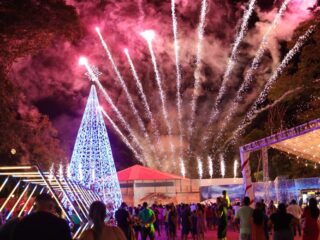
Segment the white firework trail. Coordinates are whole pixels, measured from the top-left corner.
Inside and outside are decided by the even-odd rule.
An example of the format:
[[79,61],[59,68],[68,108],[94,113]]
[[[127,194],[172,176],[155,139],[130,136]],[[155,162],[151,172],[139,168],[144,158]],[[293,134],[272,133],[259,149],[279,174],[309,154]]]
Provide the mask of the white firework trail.
[[242,131],[247,127],[256,116],[265,111],[273,107],[282,101],[288,96],[304,88],[302,87],[297,87],[296,89],[290,90],[285,93],[278,99],[272,103],[256,111],[254,117],[252,118],[244,124],[238,127],[236,131],[235,129],[234,135],[233,135],[225,141],[223,146],[219,149],[226,149],[229,145],[234,144],[239,136],[242,135]]
[[197,159],[197,161],[198,167],[197,165],[198,169],[198,174],[200,179],[202,179],[203,175],[203,164],[199,156]]
[[213,174],[213,161],[211,157],[209,155],[208,157],[208,166],[210,178],[212,178]]
[[187,176],[186,175],[186,171],[184,161],[181,156],[180,159],[180,172],[183,177]]
[[[181,95],[181,74],[180,65],[179,50],[180,48],[178,38],[178,27],[176,15],[175,10],[175,0],[171,0],[171,4],[172,24],[173,29],[174,45],[175,60],[176,66],[176,87],[177,91],[176,94],[177,104],[178,120],[179,136],[180,148],[182,145],[183,132],[182,129],[182,115],[181,106],[182,102]],[[182,155],[181,150],[180,152],[180,158]],[[182,172],[182,166],[181,164],[180,169]]]
[[225,166],[225,162],[224,158],[222,154],[220,154],[220,167],[221,175],[224,179],[225,175],[225,170],[226,172]]
[[160,142],[160,135],[157,124],[156,123],[154,119],[153,115],[151,111],[150,105],[149,105],[141,82],[136,71],[134,64],[130,56],[128,49],[124,49],[124,51],[131,69],[132,74],[134,78],[138,91],[139,94],[142,100],[142,103],[144,107],[145,113],[148,118],[149,119],[153,129],[160,151],[161,152],[163,152],[163,150],[162,146]]
[[134,154],[137,159],[141,162],[143,163],[144,162],[141,157],[135,149],[131,144],[128,139],[122,132],[116,124],[111,118],[105,111],[101,106],[100,109],[103,114],[107,119],[110,123],[119,136],[120,136],[122,140],[127,146]]
[[100,32],[99,28],[96,28],[96,31],[99,37],[103,47],[104,48],[109,60],[111,63],[112,67],[116,74],[121,86],[124,91],[128,101],[131,109],[137,121],[140,128],[143,133],[146,140],[155,158],[159,160],[157,157],[156,152],[154,148],[154,146],[151,142],[149,135],[139,114],[134,104],[133,100],[131,96],[124,80],[117,66],[107,45]]
[[[158,68],[158,67],[155,55],[153,49],[152,45],[152,41],[155,35],[154,31],[150,30],[147,30],[140,34],[146,39],[152,62],[155,74],[156,81],[158,88],[160,96],[161,102],[162,111],[169,136],[173,135],[172,134],[172,127],[170,123],[166,106],[166,95],[162,87],[162,82]],[[170,142],[170,148],[173,155],[175,152],[174,144],[173,146],[171,139]]]
[[234,142],[239,138],[245,126],[247,126],[256,116],[260,111],[258,110],[258,106],[262,103],[263,103],[267,96],[271,88],[283,71],[287,66],[293,57],[300,51],[302,47],[309,38],[314,32],[317,26],[313,25],[309,27],[309,29],[301,36],[300,36],[293,48],[288,52],[278,67],[269,79],[266,84],[263,90],[257,99],[251,107],[244,118],[241,123],[238,127],[233,133],[232,140]]
[[218,95],[215,104],[215,108],[217,112],[218,110],[219,112],[218,107],[225,93],[226,89],[226,85],[228,82],[233,69],[235,64],[237,60],[237,57],[239,46],[247,32],[249,20],[254,10],[255,4],[256,4],[256,0],[250,0],[248,8],[245,12],[244,15],[240,29],[232,48],[231,55],[229,58],[225,73],[224,74],[221,87],[220,87]]
[[191,103],[191,116],[189,124],[189,138],[191,138],[193,133],[193,126],[195,118],[195,115],[197,103],[198,94],[200,86],[200,75],[201,61],[202,43],[204,35],[204,31],[205,21],[207,10],[207,4],[206,0],[202,0],[200,17],[200,21],[198,27],[197,36],[198,42],[197,40],[196,55],[196,65],[194,75],[195,78],[194,87]]
[[237,59],[237,57],[239,46],[247,32],[249,19],[253,12],[256,2],[256,0],[250,0],[250,2],[247,10],[245,11],[240,30],[233,45],[233,46],[223,78],[222,84],[220,88],[213,108],[210,114],[206,129],[209,129],[205,134],[201,140],[201,141],[205,146],[206,144],[209,139],[209,134],[210,136],[211,131],[210,127],[213,121],[215,121],[220,112],[219,109],[219,105],[221,102],[223,96],[224,96],[226,89],[226,85],[229,80],[229,78],[234,66]]
[[103,94],[103,95],[105,99],[110,105],[113,110],[117,115],[123,126],[129,133],[136,146],[141,146],[141,144],[135,136],[133,131],[128,123],[127,123],[119,109],[116,107],[113,101],[100,82],[98,76],[93,72],[92,68],[89,64],[87,59],[82,57],[79,61],[80,64],[85,66],[89,76],[92,81],[95,82]]
[[237,176],[237,170],[239,165],[238,160],[234,160],[234,169],[233,167],[234,178],[238,177]]
[[250,68],[247,72],[239,90],[237,93],[236,100],[234,100],[238,102],[242,100],[243,94],[247,91],[249,86],[253,80],[253,75],[255,71],[258,68],[262,58],[266,50],[269,40],[271,33],[275,30],[279,23],[286,9],[288,4],[291,0],[285,0],[281,6],[272,23],[263,37],[256,54],[251,64]]

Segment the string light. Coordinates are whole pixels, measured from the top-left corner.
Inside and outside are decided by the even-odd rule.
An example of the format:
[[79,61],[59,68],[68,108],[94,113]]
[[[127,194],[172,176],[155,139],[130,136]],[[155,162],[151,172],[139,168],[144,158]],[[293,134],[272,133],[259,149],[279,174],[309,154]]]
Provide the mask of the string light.
[[100,108],[95,86],[92,85],[85,110],[77,136],[70,164],[71,179],[80,183],[85,186],[91,186],[102,198],[106,202],[112,203],[115,208],[119,207],[122,201],[121,193],[113,158],[110,144],[106,128]]

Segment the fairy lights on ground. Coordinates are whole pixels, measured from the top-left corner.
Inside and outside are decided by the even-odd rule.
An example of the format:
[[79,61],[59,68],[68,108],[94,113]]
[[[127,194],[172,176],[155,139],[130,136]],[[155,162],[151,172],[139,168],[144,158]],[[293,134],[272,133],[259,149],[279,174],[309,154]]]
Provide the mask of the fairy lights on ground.
[[196,58],[196,64],[194,74],[194,79],[195,77],[193,92],[191,103],[191,114],[189,126],[189,138],[191,138],[193,133],[193,124],[194,124],[196,108],[200,85],[200,77],[201,61],[202,43],[204,35],[205,17],[206,17],[207,9],[207,4],[206,0],[202,0],[201,6],[200,21],[198,26],[197,37]]
[[[162,87],[162,82],[158,68],[157,62],[153,49],[152,45],[152,41],[155,37],[155,32],[152,30],[146,30],[140,34],[142,35],[140,36],[144,37],[147,43],[151,58],[154,70],[156,81],[160,96],[162,112],[163,114],[165,123],[167,128],[168,134],[170,137],[172,134],[172,127],[169,120],[166,104],[166,95]],[[170,148],[173,155],[175,151],[174,146],[170,138]]]
[[[109,49],[99,29],[100,28],[96,28],[96,31],[99,37],[103,47],[104,48],[109,60],[111,63],[113,69],[116,74],[118,80],[125,94],[131,109],[136,119],[141,131],[142,131],[145,138],[151,150],[151,151],[156,158],[157,160],[156,152],[154,148],[154,146],[151,141],[148,133],[140,116],[138,111],[135,106],[131,95],[130,94],[126,84],[114,60],[110,50]],[[152,38],[151,34],[149,37]]]

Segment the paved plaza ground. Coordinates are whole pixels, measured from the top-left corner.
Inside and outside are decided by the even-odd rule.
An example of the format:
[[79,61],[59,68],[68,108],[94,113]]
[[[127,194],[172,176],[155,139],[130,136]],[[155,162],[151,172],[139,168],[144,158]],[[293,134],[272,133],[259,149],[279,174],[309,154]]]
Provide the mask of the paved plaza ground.
[[[239,240],[239,232],[235,231],[231,229],[229,231],[228,229],[227,240]],[[216,240],[217,238],[217,234],[216,230],[210,230],[205,233],[205,239]],[[156,240],[167,240],[167,238],[165,234],[164,229],[161,232],[161,236],[159,237],[157,233],[156,235]],[[177,236],[176,240],[181,240],[180,234],[180,230],[176,232],[178,232],[178,236]],[[300,240],[303,238],[299,237],[295,237],[294,240]],[[188,239],[192,240],[192,237],[193,236],[189,235]],[[271,235],[270,240],[272,240],[272,236]]]

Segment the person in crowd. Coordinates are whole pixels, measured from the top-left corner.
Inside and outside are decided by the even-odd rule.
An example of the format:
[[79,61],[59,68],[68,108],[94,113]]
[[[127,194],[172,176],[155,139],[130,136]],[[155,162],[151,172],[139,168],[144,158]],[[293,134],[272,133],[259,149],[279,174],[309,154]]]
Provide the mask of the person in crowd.
[[240,222],[240,240],[250,240],[251,238],[251,228],[250,221],[252,217],[253,211],[253,209],[249,206],[250,204],[250,198],[246,196],[243,200],[243,205],[238,211],[236,215],[235,220],[238,222]]
[[216,229],[217,227],[218,222],[217,211],[217,203],[214,203],[212,206],[213,220],[213,229]]
[[195,209],[192,213],[191,220],[191,231],[193,240],[198,240],[197,225],[197,213]]
[[204,207],[199,202],[197,205],[197,211],[196,209],[197,217],[197,231],[198,239],[200,240],[204,240],[205,226],[205,218]]
[[150,240],[154,240],[155,238],[155,228],[154,230],[155,215],[153,211],[149,208],[148,209],[148,204],[149,203],[145,202],[143,204],[143,209],[140,211],[139,216],[140,221],[142,226],[141,227],[141,232],[142,240],[146,240],[148,236]]
[[173,203],[170,207],[170,210],[168,218],[169,236],[169,240],[175,240],[176,238],[176,233],[178,221],[178,213],[176,208]]
[[12,240],[13,238],[13,234],[15,230],[16,227],[20,221],[20,219],[18,218],[14,218],[12,219],[11,219],[2,225],[1,224],[0,231],[0,239],[3,240]]
[[218,229],[217,233],[218,237],[219,240],[226,240],[227,230],[228,221],[227,220],[227,210],[226,205],[223,201],[221,197],[218,197],[216,202],[217,204],[217,211],[218,225]]
[[296,200],[293,199],[290,204],[287,208],[287,213],[291,214],[292,215],[299,221],[296,222],[298,223],[293,225],[293,233],[295,237],[296,235],[297,229],[300,237],[301,235],[301,230],[300,221],[302,213],[302,211],[300,207],[297,203]]
[[25,217],[18,223],[13,232],[12,240],[26,240],[24,239],[41,240],[45,239],[48,240],[71,240],[71,232],[69,226],[66,221],[60,218],[55,215],[55,202],[49,194],[44,193],[37,196],[35,200],[35,212]]
[[206,211],[205,211],[207,226],[208,230],[212,230],[213,222],[213,210],[211,205],[210,205],[206,207]]
[[303,240],[318,240],[319,238],[319,216],[320,212],[318,207],[317,206],[317,201],[315,198],[311,198],[310,197],[308,206],[306,206],[303,212],[302,216],[303,222],[304,220],[303,229]]
[[189,205],[184,205],[183,208],[181,219],[181,223],[182,227],[181,232],[181,236],[182,240],[187,240],[189,233],[191,230],[191,210]]
[[126,236],[127,240],[131,240],[133,236],[131,236],[132,234],[131,223],[132,223],[130,214],[129,213],[127,209],[127,205],[124,201],[120,206],[120,207],[115,213],[115,217],[117,224]]
[[[93,223],[93,228],[88,230],[84,231],[80,238],[80,240],[126,240],[126,236],[120,228],[116,226],[106,225],[105,222],[104,222],[107,216],[106,211],[106,206],[103,202],[99,201],[96,201],[91,204],[89,211],[89,217],[90,219]],[[56,240],[60,238],[55,238]],[[41,239],[45,239],[47,238],[43,238]]]
[[170,206],[167,204],[165,207],[164,216],[164,220],[165,230],[167,238],[169,238],[169,220]]
[[227,209],[231,206],[231,204],[230,199],[226,190],[223,190],[222,193],[222,199],[224,204],[226,205]]
[[141,225],[139,217],[139,213],[140,209],[137,207],[136,206],[133,210],[134,214],[133,212],[133,226],[135,237],[136,240],[140,239],[139,238],[139,237],[141,230]]
[[269,217],[273,214],[277,212],[277,209],[275,205],[273,200],[271,200],[268,207],[267,212],[268,217]]
[[274,230],[273,236],[273,240],[292,240],[294,239],[293,234],[291,228],[292,224],[296,224],[295,219],[293,215],[287,213],[286,210],[286,206],[284,203],[280,203],[278,207],[278,209],[276,213],[274,213],[270,216],[269,225],[274,227],[273,228],[273,232]]
[[263,206],[261,202],[257,202],[254,209],[252,214],[252,218],[250,222],[251,224],[251,240],[265,240],[265,230],[264,228],[265,224],[264,220],[265,221],[263,209]]
[[161,235],[160,228],[160,224],[159,215],[160,213],[157,205],[155,204],[153,204],[151,209],[152,209],[155,215],[155,219],[154,226],[156,232],[158,232],[158,236],[160,237]]

